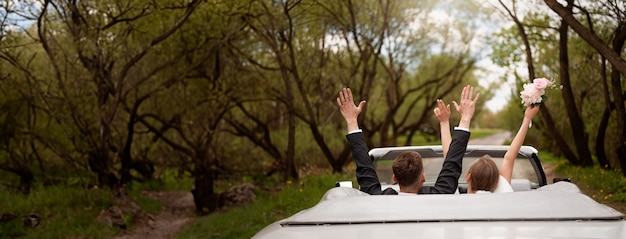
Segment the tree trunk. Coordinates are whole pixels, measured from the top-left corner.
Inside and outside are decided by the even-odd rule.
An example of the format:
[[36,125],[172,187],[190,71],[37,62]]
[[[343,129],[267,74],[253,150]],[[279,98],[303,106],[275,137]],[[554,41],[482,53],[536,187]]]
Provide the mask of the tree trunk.
[[106,185],[110,187],[116,186],[119,182],[116,176],[111,172],[112,162],[111,157],[109,152],[111,136],[109,117],[106,104],[109,92],[104,90],[99,85],[98,90],[98,102],[99,130],[98,139],[96,147],[96,154],[94,158],[96,167],[91,169],[99,175],[99,185]]
[[575,32],[595,49],[611,63],[615,68],[622,76],[626,76],[626,61],[620,57],[617,53],[612,50],[599,38],[595,34],[589,30],[576,19],[569,10],[557,2],[557,0],[544,0],[544,2],[568,24]]
[[[295,134],[296,128],[294,102],[293,90],[292,83],[286,68],[282,67],[281,71],[286,93],[286,104],[288,115],[288,142],[285,162],[284,181],[291,179],[298,179],[298,173],[295,167]],[[280,65],[285,66],[285,65],[279,55]]]
[[90,154],[88,162],[91,171],[97,175],[98,185],[102,187],[106,186],[111,188],[118,184],[118,180],[116,176],[110,172],[110,166],[108,163],[108,150],[102,150],[101,148],[97,148]]
[[546,107],[540,107],[540,111],[543,119],[547,126],[546,128],[555,141],[557,145],[563,154],[568,160],[571,164],[578,165],[580,164],[578,157],[574,153],[560,134],[555,127],[552,126],[556,124],[549,111]]
[[[559,30],[559,68],[562,87],[562,94],[569,120],[575,145],[578,152],[579,166],[590,166],[593,164],[588,142],[588,136],[586,132],[584,123],[577,109],[570,81],[569,69],[568,42],[568,30],[569,28],[566,22],[562,20]],[[573,0],[568,0],[567,10],[571,11],[573,7]]]
[[334,173],[342,173],[343,171],[343,167],[347,165],[349,161],[350,162],[351,162],[349,157],[351,152],[349,146],[347,145],[346,144],[341,152],[337,157],[331,164],[333,174]]
[[349,152],[349,147],[346,145],[340,154],[336,157],[334,157],[317,126],[309,124],[310,128],[315,140],[325,156],[332,168],[333,173],[343,173],[343,167],[348,160]]
[[24,168],[19,174],[20,178],[19,189],[23,194],[28,195],[30,192],[31,187],[34,180],[34,176],[32,172],[28,169]]
[[295,138],[296,128],[294,107],[292,103],[290,103],[290,113],[288,117],[288,143],[286,155],[285,181],[291,179],[297,180],[299,177],[297,170],[295,166]]
[[602,82],[605,105],[605,108],[599,124],[597,132],[595,149],[596,151],[596,156],[601,167],[606,168],[612,168],[612,166],[606,155],[605,148],[605,141],[606,133],[609,123],[613,103],[611,102],[609,90],[607,81],[608,81],[606,74],[606,59],[602,56],[602,64],[601,73],[602,77],[601,82]]
[[131,176],[130,172],[132,165],[132,160],[131,151],[133,139],[135,119],[135,115],[131,115],[129,122],[127,122],[127,135],[126,142],[123,149],[121,153],[120,152],[121,167],[119,171],[120,175],[120,183],[123,184],[129,183],[131,180]]
[[[129,183],[131,180],[131,176],[130,171],[133,167],[137,167],[141,168],[138,163],[133,162],[131,153],[133,141],[134,133],[134,125],[138,122],[137,115],[139,107],[144,101],[150,97],[150,93],[140,98],[135,101],[132,109],[128,111],[130,116],[127,123],[126,136],[126,141],[122,151],[119,156],[121,161],[120,176],[120,183],[123,184]],[[144,177],[146,172],[145,171],[141,173]]]
[[197,213],[202,215],[207,214],[216,210],[220,207],[219,195],[214,193],[214,176],[212,170],[204,163],[198,162],[194,171],[194,188],[192,192]]
[[602,116],[598,129],[595,148],[596,150],[596,156],[601,167],[606,168],[611,166],[606,156],[605,147],[605,143],[606,129],[607,129],[611,112],[611,107],[607,106],[604,110]]
[[[616,151],[620,166],[623,175],[626,176],[626,107],[624,103],[625,98],[622,89],[622,83],[618,67],[613,64],[611,75],[611,83],[613,94],[613,98],[617,116],[617,137],[615,138],[617,146]],[[621,57],[621,53],[626,39],[626,22],[621,22],[618,26],[615,32],[615,38],[613,41],[613,50],[617,55]]]

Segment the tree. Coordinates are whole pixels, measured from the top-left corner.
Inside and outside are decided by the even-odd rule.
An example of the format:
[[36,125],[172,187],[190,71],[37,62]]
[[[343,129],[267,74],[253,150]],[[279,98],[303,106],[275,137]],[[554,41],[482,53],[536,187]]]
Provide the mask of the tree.
[[[0,170],[14,174],[19,177],[19,182],[17,186],[17,190],[24,194],[29,194],[32,185],[35,179],[35,174],[32,168],[36,162],[39,162],[39,166],[42,166],[42,160],[39,156],[39,148],[36,142],[36,138],[28,133],[34,126],[35,118],[33,112],[34,110],[29,103],[20,99],[15,99],[5,98],[0,105]],[[0,87],[0,91],[6,97],[14,95],[3,87]]]
[[[499,3],[516,25],[526,49],[526,61],[531,79],[536,74],[534,65],[541,64],[537,71],[546,76],[559,71],[562,87],[562,99],[550,100],[542,110],[542,115],[545,121],[542,128],[549,131],[552,138],[548,141],[555,141],[560,150],[572,164],[587,166],[592,165],[590,145],[593,146],[599,162],[603,167],[611,167],[612,162],[620,162],[624,157],[619,156],[623,143],[623,125],[618,108],[623,109],[623,89],[620,82],[621,78],[619,71],[620,59],[617,53],[621,52],[620,39],[620,23],[624,12],[619,5],[609,1],[598,2],[584,1],[579,2],[568,1],[566,5],[561,5],[555,1],[543,0],[549,8],[526,12],[523,22],[516,17],[514,0],[510,9],[503,2]],[[613,64],[612,77],[606,75],[606,60]],[[551,34],[546,34],[545,29],[553,29],[559,34],[559,39],[553,38]],[[568,146],[568,134],[576,147],[577,155]],[[597,132],[595,139],[590,143],[586,132]],[[552,119],[556,117],[565,117],[567,123],[557,123]],[[613,44],[612,53],[605,53],[609,43]],[[556,13],[558,22],[552,21],[551,12]],[[613,150],[606,152],[606,148],[617,148],[617,154]],[[571,36],[572,30],[577,34]],[[552,66],[559,66],[558,70]]]
[[[500,5],[503,7],[505,12],[513,21],[520,37],[523,43],[525,55],[525,62],[527,63],[528,79],[535,79],[535,68],[534,64],[535,60],[533,57],[533,52],[529,38],[525,28],[525,24],[521,21],[514,10],[516,2],[512,2],[513,5],[512,10],[506,4],[499,0]],[[576,165],[580,165],[580,161],[568,145],[564,138],[555,127],[550,126],[556,124],[548,108],[544,105],[540,109],[542,117],[547,127],[544,127],[550,134],[556,142],[556,144],[569,161]]]
[[[59,2],[45,1],[38,17],[38,36],[51,64],[61,99],[69,104],[69,113],[73,123],[78,127],[79,137],[86,139],[88,146],[89,168],[98,175],[98,184],[111,186],[130,182],[129,168],[132,163],[130,153],[135,115],[129,117],[127,136],[125,142],[120,145],[114,145],[114,132],[112,127],[120,113],[122,104],[127,100],[126,96],[150,80],[152,75],[164,69],[170,62],[165,62],[154,67],[142,70],[147,74],[136,74],[142,59],[181,27],[197,7],[201,1],[192,1],[182,6],[184,10],[175,23],[169,26],[165,25],[156,34],[149,34],[148,38],[140,37],[141,32],[134,30],[133,24],[146,24],[153,10],[158,10],[159,6],[154,3],[146,3],[122,1],[111,2],[106,4],[93,1],[63,1]],[[87,100],[78,102],[68,86],[76,83],[92,89],[95,94],[95,98],[88,92],[79,92]],[[114,173],[111,149],[120,156],[121,166],[119,179]],[[79,105],[86,102],[94,102],[93,108],[83,111]],[[71,69],[79,83],[64,74],[67,69]],[[65,24],[64,32],[68,34],[58,34],[58,29],[54,24]],[[64,46],[63,41],[72,41],[74,45]],[[95,117],[88,111],[93,109],[96,113]],[[65,56],[75,59],[67,62]],[[120,50],[128,55],[118,55]],[[137,42],[128,41],[137,38]],[[135,104],[141,104],[141,98]],[[74,61],[80,65],[73,65]]]
[[298,70],[296,64],[294,44],[296,31],[294,27],[294,20],[291,15],[293,10],[297,8],[301,1],[297,0],[289,0],[285,1],[271,3],[261,2],[253,2],[253,5],[260,4],[254,8],[254,15],[259,14],[257,18],[247,18],[248,22],[248,26],[268,48],[269,53],[273,54],[274,58],[272,63],[277,67],[278,76],[282,81],[283,86],[278,92],[284,92],[284,95],[279,96],[279,102],[285,105],[287,121],[287,142],[285,159],[281,168],[284,168],[284,180],[293,179],[298,179],[298,173],[295,167],[295,142],[296,130],[295,95],[295,84],[299,79]]
[[230,2],[223,5],[211,5],[199,8],[186,25],[180,28],[180,33],[173,36],[173,42],[170,46],[183,56],[175,63],[174,68],[162,77],[169,77],[171,84],[148,99],[146,109],[138,111],[137,120],[141,126],[147,130],[152,137],[142,137],[143,145],[156,143],[161,145],[146,157],[159,158],[166,158],[163,167],[172,167],[189,174],[193,179],[193,194],[197,212],[204,214],[214,211],[224,206],[224,200],[215,185],[218,179],[239,179],[235,169],[260,165],[259,160],[250,156],[252,150],[246,145],[235,145],[238,139],[229,135],[228,125],[241,98],[252,93],[249,86],[253,80],[245,65],[244,59],[239,57],[233,47],[246,39],[246,33],[239,31],[245,24],[238,14],[238,2]]
[[332,1],[326,8],[333,19],[333,34],[342,40],[344,46],[340,48],[342,55],[334,60],[338,66],[349,69],[340,75],[341,84],[352,87],[360,99],[371,99],[362,114],[360,125],[371,136],[378,134],[378,145],[396,145],[400,135],[409,135],[405,144],[411,144],[412,136],[419,132],[424,133],[432,109],[435,105],[436,99],[445,97],[463,82],[471,84],[475,62],[469,50],[472,37],[470,24],[433,22],[431,14],[438,7],[451,11],[451,7],[447,8],[441,2],[423,1],[420,4],[394,1],[368,2],[372,7],[366,11],[363,4],[357,5],[350,1],[342,2]]
[[[36,102],[37,113],[49,118],[49,128],[33,132],[49,149],[63,159],[87,168],[96,175],[97,183],[104,186],[116,186],[130,182],[132,168],[139,165],[131,158],[138,109],[144,101],[161,88],[170,84],[165,77],[156,77],[182,58],[180,54],[170,54],[162,45],[185,23],[202,1],[193,1],[180,5],[174,1],[157,3],[153,1],[53,1],[47,0],[38,4],[34,2],[21,2],[19,7],[6,12],[15,12],[19,17],[36,22],[24,34],[24,45],[18,45],[14,51],[3,51],[0,58],[23,76],[29,85],[24,85],[34,93],[30,102]],[[157,56],[162,60],[157,64],[146,60]]]
[[613,47],[609,47],[591,30],[584,26],[575,18],[570,5],[574,3],[568,2],[568,6],[564,6],[553,0],[544,0],[545,4],[561,17],[563,22],[570,26],[578,35],[586,41],[602,55],[606,59],[611,63],[612,67],[611,83],[618,123],[617,145],[617,156],[620,160],[621,170],[624,175],[626,175],[626,111],[624,104],[624,95],[619,74],[626,77],[626,61],[619,56],[626,40],[626,23],[623,18],[624,9],[620,9],[620,6],[616,3],[608,1],[605,5],[608,11],[618,13],[613,19],[617,19],[617,26],[614,32]]
[[624,12],[617,4],[609,1],[604,6],[608,7],[609,12],[614,12],[618,14],[612,19],[617,19],[617,26],[614,32],[613,45],[612,49],[608,46],[592,31],[581,24],[574,16],[569,6],[564,6],[553,0],[544,0],[545,4],[561,17],[563,21],[569,25],[578,35],[586,41],[611,63],[612,67],[611,84],[617,117],[617,147],[616,152],[621,164],[622,173],[626,175],[626,160],[626,140],[626,109],[624,106],[624,95],[619,74],[626,77],[626,62],[620,56],[626,37],[626,25],[623,20]]

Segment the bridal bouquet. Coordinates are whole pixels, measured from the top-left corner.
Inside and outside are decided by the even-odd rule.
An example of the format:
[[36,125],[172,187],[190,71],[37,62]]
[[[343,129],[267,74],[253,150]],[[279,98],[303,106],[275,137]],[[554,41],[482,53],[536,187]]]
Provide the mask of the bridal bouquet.
[[522,100],[522,104],[525,106],[540,104],[548,98],[544,95],[546,88],[554,86],[554,82],[545,78],[537,78],[533,80],[533,83],[524,84],[523,87],[524,89],[520,93]]

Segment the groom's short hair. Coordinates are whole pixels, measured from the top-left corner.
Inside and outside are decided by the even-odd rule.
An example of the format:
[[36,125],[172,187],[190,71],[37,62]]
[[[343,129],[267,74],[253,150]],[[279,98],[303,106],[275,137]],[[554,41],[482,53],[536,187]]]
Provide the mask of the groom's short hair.
[[407,186],[412,185],[418,182],[423,172],[423,164],[421,155],[417,152],[411,151],[407,151],[400,154],[394,161],[392,168],[395,177],[399,185],[403,186]]

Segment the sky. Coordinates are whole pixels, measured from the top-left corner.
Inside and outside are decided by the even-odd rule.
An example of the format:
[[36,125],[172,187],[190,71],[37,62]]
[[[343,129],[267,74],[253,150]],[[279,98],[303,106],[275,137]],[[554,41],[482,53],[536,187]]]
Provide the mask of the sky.
[[490,59],[484,58],[477,63],[478,66],[482,67],[486,70],[481,73],[481,77],[479,83],[486,86],[493,82],[500,82],[500,87],[496,89],[492,98],[486,102],[486,107],[493,112],[497,112],[504,108],[512,97],[512,86],[514,83],[514,79],[507,79],[506,83],[502,78],[506,76],[506,69],[505,69],[494,64]]

